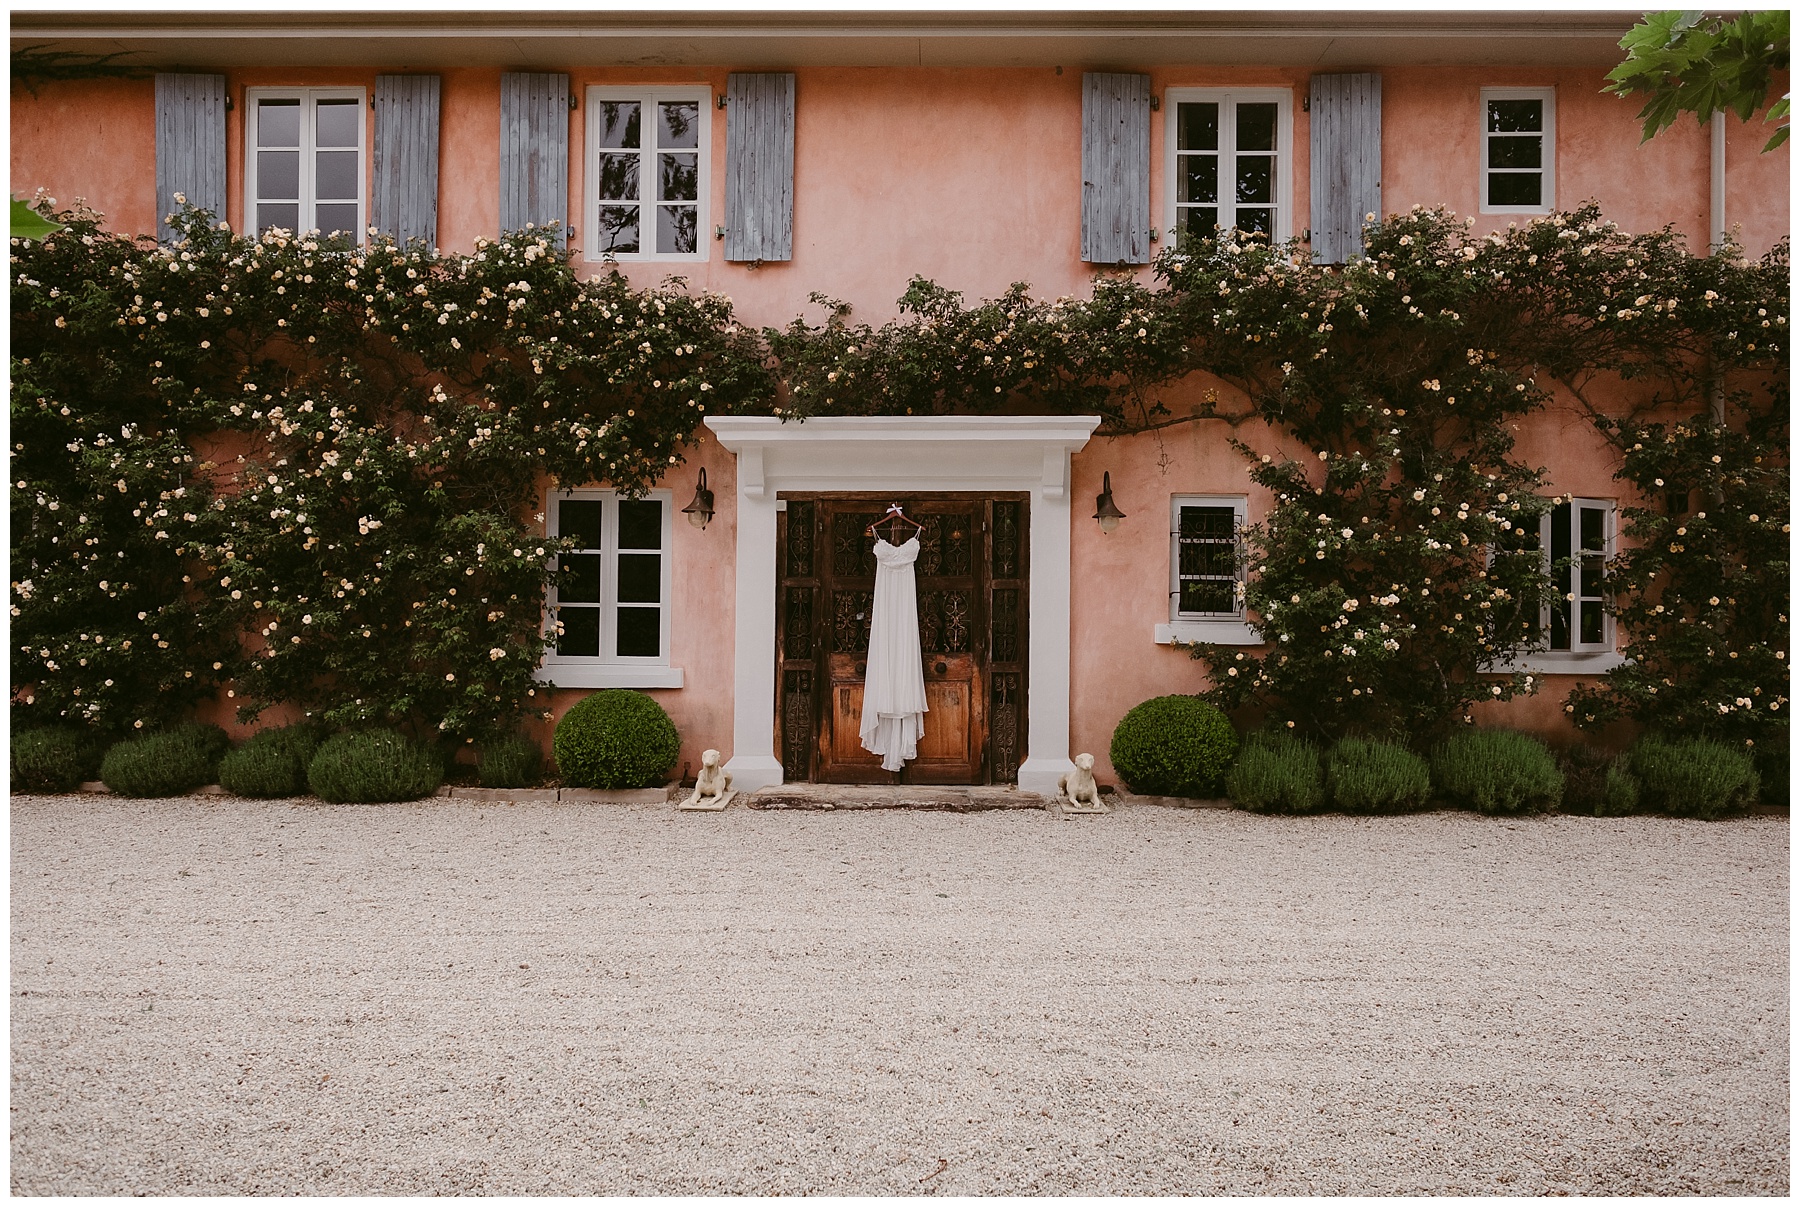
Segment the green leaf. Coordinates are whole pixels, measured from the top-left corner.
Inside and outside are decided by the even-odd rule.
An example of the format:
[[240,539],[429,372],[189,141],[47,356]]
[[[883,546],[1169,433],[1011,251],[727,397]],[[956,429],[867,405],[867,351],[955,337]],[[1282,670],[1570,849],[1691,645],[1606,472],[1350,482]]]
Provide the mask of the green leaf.
[[40,241],[49,234],[64,228],[63,224],[55,222],[41,215],[26,202],[15,198],[11,202],[11,237]]

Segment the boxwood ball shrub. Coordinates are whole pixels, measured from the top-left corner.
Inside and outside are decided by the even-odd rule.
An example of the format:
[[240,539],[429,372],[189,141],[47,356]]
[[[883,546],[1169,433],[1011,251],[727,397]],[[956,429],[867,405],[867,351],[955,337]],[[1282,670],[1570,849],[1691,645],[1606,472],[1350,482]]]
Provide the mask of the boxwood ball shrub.
[[1540,811],[1557,807],[1563,797],[1564,779],[1547,747],[1525,734],[1504,730],[1474,730],[1453,735],[1433,749],[1430,764],[1432,782],[1441,796],[1486,814],[1509,814]]
[[215,781],[219,761],[230,743],[222,728],[195,723],[114,744],[107,752],[100,767],[100,779],[117,795],[140,798],[180,795]]
[[1392,812],[1423,808],[1431,795],[1430,772],[1425,760],[1402,747],[1384,742],[1347,738],[1334,743],[1326,757],[1327,790],[1334,806],[1348,812]]
[[662,707],[644,693],[626,689],[597,690],[571,708],[558,723],[553,739],[553,753],[564,785],[603,789],[632,789],[665,784],[679,754],[679,738],[674,725]]
[[532,786],[538,778],[541,764],[541,753],[538,744],[518,734],[505,734],[481,745],[478,750],[478,779],[481,786],[489,788],[519,788]]
[[1653,735],[1642,739],[1621,759],[1622,769],[1636,785],[1639,807],[1670,815],[1713,819],[1755,803],[1760,791],[1760,782],[1749,752],[1709,739],[1689,739],[1672,742]]
[[1238,748],[1238,738],[1223,711],[1193,696],[1171,695],[1149,699],[1128,711],[1115,728],[1110,747],[1110,758],[1116,771],[1134,793],[1205,798],[1216,794]]
[[96,778],[106,746],[96,731],[68,726],[49,726],[15,730],[10,737],[11,785],[18,790],[46,792],[67,792],[75,790],[83,782]]
[[1237,805],[1251,811],[1273,813],[1305,813],[1322,808],[1325,802],[1325,785],[1319,749],[1310,743],[1282,734],[1254,734],[1247,740],[1236,762],[1226,773],[1224,783],[1227,794]]
[[321,742],[307,767],[307,783],[314,795],[332,803],[356,803],[406,801],[422,798],[435,792],[443,777],[443,760],[437,751],[392,730],[365,730],[339,734]]
[[234,795],[253,798],[274,798],[298,795],[308,791],[307,768],[320,740],[319,732],[311,725],[297,724],[258,732],[221,759],[218,770],[219,784]]

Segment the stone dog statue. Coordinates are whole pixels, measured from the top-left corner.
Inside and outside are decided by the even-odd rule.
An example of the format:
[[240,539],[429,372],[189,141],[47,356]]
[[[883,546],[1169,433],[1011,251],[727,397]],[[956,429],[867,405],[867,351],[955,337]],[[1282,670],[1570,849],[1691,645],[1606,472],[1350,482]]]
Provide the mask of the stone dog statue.
[[1098,785],[1092,773],[1094,758],[1090,753],[1081,753],[1074,758],[1075,770],[1072,774],[1060,777],[1058,781],[1058,798],[1064,813],[1106,813],[1110,811],[1101,801]]
[[724,809],[736,794],[731,788],[732,776],[720,767],[720,751],[708,748],[702,755],[702,768],[697,778],[694,792],[678,807],[683,810],[702,811],[715,811]]

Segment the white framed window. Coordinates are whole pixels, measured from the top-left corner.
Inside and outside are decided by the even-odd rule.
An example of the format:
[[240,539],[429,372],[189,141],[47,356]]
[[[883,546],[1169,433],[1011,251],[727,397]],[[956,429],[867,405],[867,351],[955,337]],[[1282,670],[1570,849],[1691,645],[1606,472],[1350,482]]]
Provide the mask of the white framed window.
[[1495,670],[1549,673],[1602,673],[1628,661],[1615,650],[1615,623],[1607,605],[1607,566],[1616,553],[1616,506],[1613,500],[1569,497],[1540,519],[1536,542],[1547,584],[1534,648],[1518,652]]
[[1261,644],[1262,638],[1245,622],[1242,534],[1246,524],[1247,500],[1242,496],[1201,496],[1179,495],[1171,499],[1169,594],[1169,623],[1156,627],[1156,642],[1165,644],[1176,641],[1205,641],[1223,644]]
[[559,558],[560,583],[550,591],[546,608],[556,643],[546,654],[537,676],[565,687],[681,687],[682,671],[669,665],[672,524],[673,508],[670,492],[656,491],[634,500],[607,489],[577,489],[550,493],[546,513],[549,534],[576,539],[579,548]]
[[1170,88],[1165,91],[1165,213],[1175,232],[1209,237],[1217,228],[1263,233],[1277,242],[1291,237],[1291,128],[1292,92],[1285,89],[1230,89]]
[[295,232],[347,233],[360,243],[367,225],[366,146],[366,91],[356,87],[322,88],[251,88],[246,90],[245,196],[248,225],[256,234],[275,226]]
[[702,261],[708,259],[711,111],[713,94],[705,87],[620,88],[593,86],[586,91],[586,202],[584,252],[586,259]]
[[1482,88],[1481,93],[1481,213],[1551,213],[1555,205],[1555,88]]

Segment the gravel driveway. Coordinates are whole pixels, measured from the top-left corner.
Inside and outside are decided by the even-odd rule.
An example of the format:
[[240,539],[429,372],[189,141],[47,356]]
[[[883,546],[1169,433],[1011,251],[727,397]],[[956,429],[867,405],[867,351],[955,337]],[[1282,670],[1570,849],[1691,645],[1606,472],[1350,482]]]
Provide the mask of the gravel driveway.
[[1288,819],[1143,807],[1069,820],[1041,812],[675,812],[672,808],[436,802],[383,806],[15,796],[12,801],[12,1190],[22,1194],[461,1193],[1787,1193],[1789,1182],[1788,822],[1562,818],[1500,821],[1462,814]]

